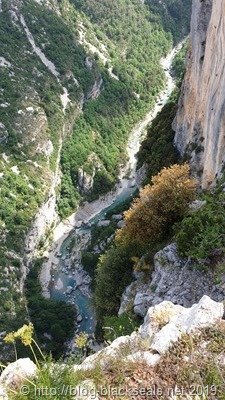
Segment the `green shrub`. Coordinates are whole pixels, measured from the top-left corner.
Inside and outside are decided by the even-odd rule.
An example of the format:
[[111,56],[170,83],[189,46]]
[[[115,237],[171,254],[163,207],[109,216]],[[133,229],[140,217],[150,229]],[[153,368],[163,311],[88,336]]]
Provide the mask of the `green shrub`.
[[176,239],[179,251],[182,256],[189,256],[198,259],[204,259],[210,256],[211,253],[216,249],[225,249],[225,195],[224,193],[217,194],[209,194],[202,197],[208,202],[201,209],[195,212],[189,212],[178,227],[176,229]]
[[122,336],[129,335],[134,331],[136,330],[139,325],[138,321],[133,319],[128,315],[124,313],[118,317],[116,316],[110,316],[105,317],[103,322],[104,340],[107,342],[111,342],[117,338],[118,337]]
[[95,282],[95,289],[94,298],[98,321],[103,321],[103,317],[116,315],[120,306],[121,296],[125,288],[132,280],[132,267],[133,263],[130,259],[131,249],[128,247],[114,245],[101,257],[97,267]]

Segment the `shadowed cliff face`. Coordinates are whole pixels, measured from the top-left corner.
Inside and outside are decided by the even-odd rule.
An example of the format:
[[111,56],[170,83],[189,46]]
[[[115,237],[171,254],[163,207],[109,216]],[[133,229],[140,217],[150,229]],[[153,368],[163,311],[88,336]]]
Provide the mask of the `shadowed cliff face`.
[[193,173],[200,179],[202,187],[206,188],[215,183],[217,177],[219,177],[223,168],[225,160],[225,50],[225,0],[194,0],[193,4],[192,15],[190,43],[190,50],[187,65],[187,70],[182,89],[178,112],[174,124],[174,128],[176,132],[175,143],[181,155],[187,154],[190,158]]

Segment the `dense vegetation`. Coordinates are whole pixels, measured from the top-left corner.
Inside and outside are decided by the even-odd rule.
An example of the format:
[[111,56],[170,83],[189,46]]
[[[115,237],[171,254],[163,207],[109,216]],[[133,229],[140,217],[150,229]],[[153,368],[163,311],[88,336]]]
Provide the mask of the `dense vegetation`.
[[124,288],[132,281],[133,264],[130,257],[133,251],[129,246],[121,246],[114,244],[104,255],[103,254],[97,267],[96,276],[95,299],[95,303],[97,314],[98,322],[102,324],[104,316],[111,316],[116,315],[118,310]]
[[103,326],[104,334],[104,340],[108,343],[110,343],[117,338],[121,336],[129,335],[137,329],[140,324],[128,315],[127,314],[123,314],[118,317],[116,316],[109,316],[104,318]]
[[184,75],[186,62],[187,54],[189,46],[189,40],[186,40],[183,45],[181,49],[176,55],[173,61],[172,66],[172,72],[175,77],[178,84],[180,86],[182,82]]
[[193,179],[189,178],[189,168],[187,164],[180,166],[176,164],[167,169],[163,169],[159,174],[152,178],[151,184],[144,187],[140,192],[140,197],[134,201],[130,209],[125,212],[125,226],[117,232],[117,241],[120,243],[127,243],[141,245],[153,245],[167,237],[172,227],[175,222],[181,220],[185,213],[189,203],[195,198],[196,183]]
[[173,144],[174,136],[175,133],[172,128],[172,123],[175,117],[177,109],[178,95],[176,90],[171,96],[169,100],[160,113],[156,117],[148,128],[147,133],[147,137],[143,142],[139,151],[138,156],[138,163],[137,167],[141,168],[144,164],[146,168],[146,183],[150,180],[152,176],[156,175],[163,167],[167,167],[177,162],[178,160],[178,155],[175,148]]
[[57,358],[63,354],[65,341],[72,337],[75,329],[75,321],[76,313],[75,309],[72,305],[49,299],[43,298],[41,286],[39,282],[39,273],[42,260],[36,260],[35,264],[29,273],[26,285],[26,291],[29,314],[33,323],[37,337],[40,343],[45,346],[45,350],[49,353],[50,351],[54,357]]
[[155,0],[147,0],[146,2],[153,14],[157,20],[163,27],[165,31],[172,33],[174,42],[175,43],[179,42],[183,37],[189,33],[189,24],[191,12],[191,8],[192,0],[161,0],[163,1]]
[[[113,2],[106,0],[93,2],[88,0],[84,2],[73,0],[73,3],[79,11],[85,14],[85,30],[87,39],[96,47],[96,53],[99,59],[99,64],[103,81],[101,93],[97,99],[88,101],[84,106],[84,113],[76,122],[72,136],[65,144],[62,155],[62,163],[63,177],[59,207],[60,215],[64,217],[73,211],[75,203],[79,200],[78,187],[78,170],[82,166],[84,171],[90,175],[94,176],[94,185],[87,198],[92,200],[101,193],[106,192],[112,187],[118,177],[118,167],[126,160],[125,144],[132,127],[154,103],[155,96],[163,86],[164,74],[159,64],[160,58],[166,54],[172,44],[172,36],[164,32],[160,19],[155,18],[145,5],[140,5],[139,1],[121,0]],[[189,29],[186,17],[184,20],[185,30]],[[110,74],[108,68],[112,68],[114,76]],[[104,59],[105,69],[102,64],[102,54]],[[73,21],[78,21],[75,15]]]
[[176,237],[180,254],[184,256],[188,256],[200,261],[204,264],[204,261],[208,260],[219,251],[223,254],[225,247],[225,238],[224,234],[225,224],[225,194],[221,189],[212,194],[206,194],[202,196],[202,200],[206,202],[202,206],[197,212],[189,211],[177,230]]

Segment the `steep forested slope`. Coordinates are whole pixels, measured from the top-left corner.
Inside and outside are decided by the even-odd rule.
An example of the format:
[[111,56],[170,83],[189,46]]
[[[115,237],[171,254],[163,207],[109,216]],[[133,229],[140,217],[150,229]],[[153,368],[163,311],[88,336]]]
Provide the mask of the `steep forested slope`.
[[191,8],[192,0],[146,0],[146,3],[149,7],[157,21],[162,25],[165,31],[172,33],[173,37],[175,43],[189,33],[189,24],[191,12]]
[[[25,239],[34,217],[42,203],[48,199],[50,186],[57,183],[56,169],[62,140],[67,130],[66,120],[69,125],[78,109],[78,104],[89,87],[94,83],[97,72],[95,68],[91,71],[86,68],[84,63],[86,55],[85,50],[76,42],[72,33],[60,16],[32,1],[3,1],[0,16],[0,41],[1,45],[0,76],[1,87],[0,92],[0,212],[1,246],[0,245],[1,285],[0,293],[1,299],[0,306],[3,317],[1,321],[2,330],[16,320],[24,317],[23,279],[25,270],[22,268],[25,244]],[[69,92],[70,102],[66,115],[64,115],[62,100],[66,101],[66,97],[61,97],[65,91],[64,86]],[[32,239],[35,245],[40,238],[36,232]],[[45,221],[41,221],[40,232],[45,228]],[[34,50],[45,52],[38,56]],[[28,32],[28,28],[32,32],[33,38]],[[76,74],[76,81],[71,78]],[[70,75],[68,72],[74,66]],[[35,43],[32,48],[32,39]],[[49,213],[51,219],[51,209]]]

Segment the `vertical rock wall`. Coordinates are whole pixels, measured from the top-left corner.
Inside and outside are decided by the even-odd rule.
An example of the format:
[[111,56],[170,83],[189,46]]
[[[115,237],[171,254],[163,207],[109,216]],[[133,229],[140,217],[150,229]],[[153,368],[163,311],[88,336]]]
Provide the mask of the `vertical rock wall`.
[[221,174],[225,161],[225,0],[194,0],[193,3],[190,39],[190,50],[187,63],[187,70],[182,88],[178,112],[174,122],[174,128],[176,132],[175,139],[175,144],[182,156],[186,153],[190,161],[193,173],[200,179],[201,185],[204,188],[211,186]]

